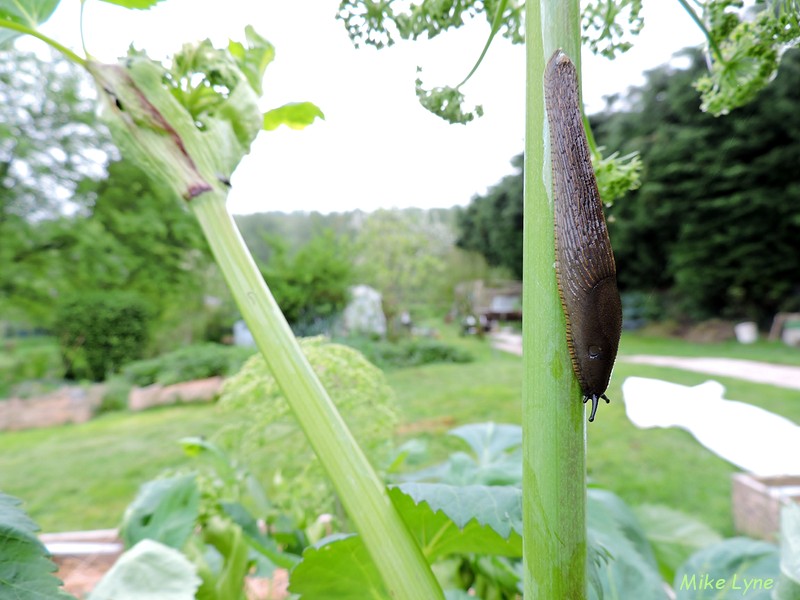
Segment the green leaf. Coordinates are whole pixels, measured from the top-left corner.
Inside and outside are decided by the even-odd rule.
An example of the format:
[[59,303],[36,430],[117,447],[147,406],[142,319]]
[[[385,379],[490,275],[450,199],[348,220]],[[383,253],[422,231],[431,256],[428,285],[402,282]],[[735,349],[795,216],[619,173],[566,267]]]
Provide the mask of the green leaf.
[[469,424],[452,429],[449,434],[460,438],[466,442],[483,463],[491,463],[505,456],[508,451],[518,449],[522,443],[522,429],[519,425],[507,424],[498,424],[490,422],[487,423]]
[[310,102],[302,102],[300,103],[290,103],[266,112],[263,117],[263,129],[269,131],[274,130],[281,125],[285,125],[292,129],[301,130],[314,122],[315,118],[325,119],[324,115],[318,107]]
[[151,481],[142,486],[136,498],[126,510],[120,530],[120,534],[125,543],[129,547],[144,539],[152,539],[177,549],[182,548],[193,531],[199,514],[200,494],[193,474]]
[[18,600],[50,600],[60,598],[73,598],[60,589],[61,582],[52,574],[56,569],[46,549],[34,533],[38,530],[37,526],[19,507],[21,502],[13,497],[0,493],[0,577],[0,597]]
[[258,95],[262,95],[262,82],[265,70],[275,57],[275,49],[273,45],[257,33],[252,26],[248,25],[245,30],[247,45],[231,40],[229,44],[228,49],[242,72],[245,74],[250,85]]
[[307,600],[317,599],[336,600],[362,600],[366,598],[389,598],[380,577],[359,535],[336,535],[324,539],[304,551],[302,560],[291,573],[289,591]]
[[[58,5],[60,0],[0,0],[0,19],[4,19],[32,29],[45,22],[52,14]],[[0,27],[0,46],[20,35],[20,32]]]
[[152,540],[142,540],[122,555],[97,585],[88,600],[151,600],[155,598],[162,600],[194,600],[200,581],[192,564],[185,556],[176,550]]
[[800,505],[793,503],[783,508],[781,514],[781,543],[780,576],[775,595],[775,600],[797,600],[800,596]]
[[452,430],[447,433],[465,441],[472,451],[472,456],[462,452],[453,452],[444,463],[399,476],[402,481],[436,481],[456,485],[509,485],[520,484],[522,479],[521,458],[521,427],[514,425],[497,424],[491,422],[465,425]]
[[592,591],[596,592],[596,580],[600,580],[603,591],[602,598],[606,600],[635,598],[666,599],[663,583],[659,575],[657,564],[645,535],[629,507],[613,493],[591,488],[588,492],[587,515],[589,533],[588,538],[592,540],[594,548],[589,566],[589,579],[592,583]]
[[692,555],[677,571],[674,582],[676,600],[729,599],[742,599],[747,588],[747,600],[770,600],[779,576],[779,555],[778,548],[771,544],[746,538],[732,538],[712,545]]
[[642,0],[592,0],[583,9],[581,23],[583,33],[582,41],[588,44],[593,53],[602,55],[612,59],[619,54],[624,53],[632,47],[630,37],[638,35],[644,25],[644,21],[641,15]]
[[637,151],[620,157],[617,151],[607,156],[602,155],[604,147],[592,148],[592,162],[595,173],[600,196],[604,204],[609,205],[630,191],[638,189],[641,185],[642,161]]
[[241,528],[249,545],[276,565],[283,568],[293,568],[301,559],[294,554],[282,552],[277,546],[276,542],[262,533],[255,518],[249,513],[245,507],[238,503],[232,503],[222,502],[221,506],[225,514],[236,524]]
[[446,86],[433,88],[428,90],[423,87],[422,80],[418,78],[415,83],[415,92],[420,103],[427,110],[452,124],[466,124],[483,115],[483,109],[481,105],[477,105],[471,110],[464,110],[463,106],[465,101],[464,94],[456,87]]
[[663,506],[645,505],[634,508],[634,511],[652,547],[662,575],[668,581],[673,581],[676,571],[688,558],[691,554],[714,543],[721,541],[721,536],[708,526],[678,511]]
[[148,9],[154,6],[163,0],[101,0],[103,1],[112,4],[131,9]]
[[521,492],[518,488],[495,486],[456,486],[441,484],[417,483],[407,483],[390,489],[390,497],[409,528],[415,536],[429,560],[452,554],[475,553],[520,557],[522,552],[522,541],[520,535],[522,529]]
[[[521,492],[518,488],[474,486],[459,487],[440,484],[405,484],[389,489],[390,497],[412,534],[416,537],[429,561],[451,554],[478,553],[517,557],[522,556],[521,526]],[[387,597],[378,574],[367,554],[359,536],[331,536],[304,552],[302,560],[292,572],[290,592],[301,594],[302,598],[351,599]]]

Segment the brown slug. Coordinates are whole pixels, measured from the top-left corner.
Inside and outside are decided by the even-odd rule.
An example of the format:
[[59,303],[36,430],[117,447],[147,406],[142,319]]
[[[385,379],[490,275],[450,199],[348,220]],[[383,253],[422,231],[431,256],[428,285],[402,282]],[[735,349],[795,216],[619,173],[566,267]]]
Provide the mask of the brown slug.
[[559,292],[566,319],[567,341],[573,368],[586,402],[591,398],[592,406],[589,420],[593,422],[600,397],[609,402],[605,394],[617,352],[621,334],[622,310],[616,279],[616,269],[581,114],[576,67],[568,56],[559,49],[547,63],[544,81],[545,99],[550,138],[554,197],[556,272]]

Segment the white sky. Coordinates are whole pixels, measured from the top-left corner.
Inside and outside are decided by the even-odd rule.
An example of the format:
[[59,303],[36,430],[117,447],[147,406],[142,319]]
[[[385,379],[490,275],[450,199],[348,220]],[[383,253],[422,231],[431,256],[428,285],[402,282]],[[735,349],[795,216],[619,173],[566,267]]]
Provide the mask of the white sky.
[[[469,71],[483,47],[489,28],[482,17],[459,30],[443,34],[431,41],[403,42],[376,52],[371,46],[354,50],[342,22],[335,19],[338,0],[311,2],[260,0],[166,0],[149,11],[130,11],[99,1],[87,2],[84,26],[89,53],[108,62],[124,54],[131,42],[159,59],[170,54],[183,43],[209,37],[219,46],[230,38],[243,39],[245,25],[250,24],[276,46],[276,60],[266,69],[263,110],[294,101],[313,101],[327,117],[302,131],[280,130],[261,133],[234,175],[228,204],[233,213],[304,210],[325,212],[398,207],[447,207],[465,203],[512,171],[509,160],[524,149],[524,48],[497,37],[478,72],[464,89],[468,102],[483,104],[486,115],[467,125],[449,125],[421,108],[413,91],[417,64],[423,67],[422,78],[426,87],[457,84]],[[590,113],[603,109],[603,97],[643,83],[642,71],[667,62],[681,48],[702,43],[703,37],[676,0],[649,0],[644,3],[645,26],[631,51],[612,62],[583,51],[584,96]],[[42,30],[71,48],[80,49],[78,1],[64,0]]]

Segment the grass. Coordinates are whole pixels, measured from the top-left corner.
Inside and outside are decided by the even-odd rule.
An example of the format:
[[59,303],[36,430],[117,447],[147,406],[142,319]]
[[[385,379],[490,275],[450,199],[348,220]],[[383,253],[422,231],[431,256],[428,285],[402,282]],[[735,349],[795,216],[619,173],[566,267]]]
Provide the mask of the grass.
[[[212,406],[181,406],[135,414],[111,413],[85,424],[33,431],[0,433],[0,490],[25,499],[26,507],[45,530],[52,531],[115,526],[140,485],[163,470],[188,464],[175,440],[188,435],[211,435],[232,416],[218,411]],[[601,407],[597,420],[588,427],[588,470],[592,483],[618,493],[628,504],[659,503],[690,513],[725,535],[732,535],[730,476],[736,469],[703,448],[686,432],[675,429],[639,430],[628,421],[621,398],[621,382],[630,375],[653,377],[687,385],[698,385],[712,376],[672,369],[619,362],[608,393],[613,403]],[[443,340],[471,352],[476,361],[464,364],[433,364],[387,372],[387,377],[396,394],[402,418],[397,441],[420,437],[429,441],[431,461],[440,461],[460,444],[458,440],[442,434],[456,425],[486,421],[521,423],[520,388],[522,365],[520,357],[493,350],[486,339],[459,338],[454,330],[442,330]],[[704,355],[779,361],[768,357],[786,354],[791,365],[794,350],[768,344],[730,348],[722,343],[704,346],[625,333],[620,351],[627,354],[654,353],[685,356]],[[733,379],[713,377],[727,387],[726,397],[748,402],[800,422],[800,392]]]
[[625,332],[621,343],[620,350],[621,355],[647,354],[658,355],[688,357],[721,357],[733,359],[741,359],[800,366],[800,348],[787,346],[783,342],[760,339],[752,344],[741,344],[736,341],[698,343],[676,338],[669,338],[643,333],[635,333]]
[[117,525],[125,508],[133,498],[139,486],[166,469],[188,464],[177,442],[179,438],[191,435],[211,435],[218,425],[219,417],[215,407],[206,405],[183,406],[136,413],[114,413],[105,415],[85,424],[26,431],[0,433],[0,491],[24,499],[26,509],[45,531],[59,531],[113,527]]

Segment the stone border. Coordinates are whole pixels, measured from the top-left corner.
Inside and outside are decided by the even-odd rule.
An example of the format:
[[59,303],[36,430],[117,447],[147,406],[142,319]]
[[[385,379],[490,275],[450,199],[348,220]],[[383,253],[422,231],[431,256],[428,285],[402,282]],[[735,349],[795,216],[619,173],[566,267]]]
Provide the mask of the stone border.
[[[89,386],[65,386],[53,392],[41,396],[29,398],[10,398],[0,401],[0,431],[11,431],[50,427],[68,424],[77,424],[89,421],[98,411],[106,388],[102,383]],[[210,378],[178,383],[166,386],[155,384],[149,386],[131,388],[128,399],[128,410],[139,411],[155,407],[185,403],[212,402],[219,396],[224,379],[218,376]]]

